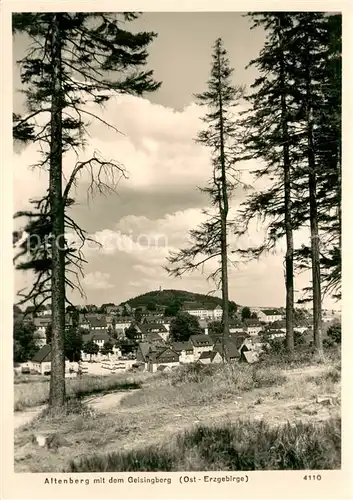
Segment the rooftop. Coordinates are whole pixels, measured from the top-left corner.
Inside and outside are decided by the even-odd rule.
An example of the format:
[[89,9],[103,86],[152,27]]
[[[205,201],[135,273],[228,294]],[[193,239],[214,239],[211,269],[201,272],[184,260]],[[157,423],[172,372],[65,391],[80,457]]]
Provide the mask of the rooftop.
[[208,345],[211,346],[213,345],[213,340],[207,335],[192,335],[190,338],[190,339],[192,343],[195,347],[200,347]]

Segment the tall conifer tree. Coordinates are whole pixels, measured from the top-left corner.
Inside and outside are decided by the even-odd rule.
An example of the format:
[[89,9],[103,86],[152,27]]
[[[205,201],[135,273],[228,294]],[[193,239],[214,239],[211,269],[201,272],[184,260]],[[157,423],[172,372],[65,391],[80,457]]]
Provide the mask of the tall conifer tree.
[[[31,38],[31,44],[25,57],[19,62],[22,70],[21,76],[29,112],[26,117],[15,116],[13,137],[42,143],[43,158],[39,165],[49,170],[49,191],[46,197],[47,209],[45,216],[49,215],[52,240],[50,255],[50,267],[46,267],[51,279],[50,296],[52,307],[52,362],[49,403],[52,408],[61,407],[65,399],[64,349],[65,313],[65,212],[66,202],[65,197],[83,169],[88,169],[91,176],[90,190],[109,191],[109,183],[103,181],[104,177],[114,181],[115,172],[122,173],[121,165],[114,161],[107,162],[96,154],[90,160],[76,163],[63,194],[62,165],[64,153],[72,148],[76,151],[85,146],[85,134],[88,124],[85,120],[99,117],[93,115],[84,105],[89,102],[104,104],[116,93],[129,93],[137,95],[158,89],[159,84],[153,80],[152,71],[144,71],[140,68],[145,65],[148,53],[146,49],[156,35],[149,32],[133,33],[125,29],[125,23],[135,20],[138,14],[130,13],[115,14],[107,13],[26,13],[13,15],[13,33],[25,33]],[[43,280],[49,275],[43,273]],[[45,121],[45,113],[50,118]]]
[[234,188],[240,184],[239,173],[236,168],[236,164],[240,159],[241,130],[238,122],[234,119],[233,115],[235,108],[240,102],[243,96],[243,87],[232,85],[231,78],[233,71],[230,65],[222,39],[217,39],[215,43],[212,58],[211,76],[208,82],[208,87],[205,92],[196,95],[198,104],[208,108],[203,120],[207,124],[207,128],[199,133],[197,141],[210,149],[212,162],[213,173],[208,187],[201,190],[209,196],[212,209],[203,213],[208,216],[208,220],[190,233],[191,246],[170,255],[169,260],[171,266],[167,269],[173,276],[179,276],[186,272],[202,268],[207,261],[217,258],[220,265],[209,277],[215,280],[217,286],[222,292],[223,361],[226,356],[224,338],[229,335],[229,305],[228,282],[229,258],[228,233],[234,223],[229,216],[229,205]]

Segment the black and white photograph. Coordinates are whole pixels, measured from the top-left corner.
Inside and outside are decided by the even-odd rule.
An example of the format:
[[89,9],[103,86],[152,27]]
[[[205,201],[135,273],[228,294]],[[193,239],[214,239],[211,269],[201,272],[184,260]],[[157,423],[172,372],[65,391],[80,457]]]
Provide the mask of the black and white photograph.
[[[155,485],[175,481],[167,473],[185,472],[178,482],[229,482],[234,486],[249,480],[249,471],[303,471],[301,481],[322,482],[324,471],[341,471],[341,321],[342,175],[341,160],[342,12],[309,10],[237,11],[154,12],[66,11],[62,6],[55,11],[12,12],[12,156],[9,166],[12,178],[11,236],[14,290],[7,289],[13,303],[13,357],[11,380],[13,387],[14,473],[48,473],[45,484],[54,484],[53,474],[65,473],[60,480],[69,484],[73,476],[86,485],[101,473],[129,473],[122,482]],[[89,479],[77,473],[99,473]]]

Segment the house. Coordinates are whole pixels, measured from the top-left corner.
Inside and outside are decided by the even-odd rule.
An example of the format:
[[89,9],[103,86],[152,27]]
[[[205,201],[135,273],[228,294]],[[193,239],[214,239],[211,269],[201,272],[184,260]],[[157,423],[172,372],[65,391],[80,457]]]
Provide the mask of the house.
[[[107,342],[112,343],[114,347],[112,349],[114,356],[121,356],[121,350],[115,346],[115,340],[109,334],[105,329],[100,330],[92,330],[86,334],[82,336],[83,343],[87,342],[92,341],[101,349],[105,344]],[[81,357],[83,361],[94,359],[98,359],[101,358],[101,354],[99,351],[97,355],[92,355],[81,351]]]
[[212,339],[209,335],[193,335],[189,338],[193,346],[194,358],[195,361],[197,361],[202,352],[213,350],[214,342]]
[[269,324],[268,326],[271,328],[282,330],[285,334],[286,330],[286,321],[284,320],[280,320],[282,321],[275,321]]
[[172,349],[179,354],[179,359],[180,363],[187,363],[194,362],[194,350],[193,345],[191,341],[187,341],[189,342],[173,342],[171,345]]
[[[236,361],[239,357],[239,352],[237,347],[235,343],[230,339],[225,339],[223,343],[221,338],[215,343],[214,350],[214,351],[218,352],[222,360],[224,356],[225,361],[230,362]],[[224,354],[223,353],[223,346],[224,344]]]
[[99,330],[97,331],[107,330],[108,328],[108,326],[105,318],[103,317],[91,317],[90,319],[89,317],[90,329],[91,330]]
[[229,332],[232,333],[243,333],[245,332],[245,328],[243,324],[241,322],[233,321],[229,323]]
[[132,323],[136,322],[135,321],[134,317],[130,316],[126,316],[126,317],[117,318],[115,324],[116,331],[117,330],[122,330],[124,331],[125,329],[130,327]]
[[255,348],[255,347],[252,342],[252,338],[245,340],[239,350],[240,358],[239,356],[239,361],[244,361],[248,363],[252,363],[258,361],[259,357],[260,350]]
[[213,310],[213,319],[216,321],[218,321],[222,319],[223,311],[221,306],[219,305],[217,305]]
[[143,316],[142,323],[146,323],[163,324],[165,320],[165,318],[160,315],[161,314],[148,312],[145,314],[141,316]]
[[219,305],[216,306],[210,305],[206,307],[200,304],[196,303],[185,302],[182,307],[182,311],[186,312],[191,315],[198,317],[200,319],[209,319],[213,320],[218,321],[222,318],[223,312],[221,306]]
[[167,340],[169,336],[169,332],[167,328],[162,324],[164,323],[160,323],[154,322],[156,323],[145,323],[140,327],[142,328],[144,333],[147,335],[151,333],[158,333],[163,340],[165,341]]
[[[44,345],[35,355],[32,359],[29,364],[31,369],[43,375],[45,374],[49,374],[51,370],[51,345]],[[70,363],[66,358],[65,363],[65,371],[69,371]]]
[[245,341],[239,350],[240,355],[239,360],[240,361],[246,362],[250,364],[254,363],[254,362],[258,361],[259,357],[259,351],[254,349],[253,348],[250,341]]
[[179,366],[179,355],[169,347],[150,352],[146,355],[147,361],[147,368],[149,372],[155,373],[160,365],[168,366],[169,368]]
[[209,312],[205,307],[200,304],[196,303],[191,303],[185,302],[182,307],[182,311],[194,316],[198,317],[200,319],[205,319],[210,317],[210,313]]
[[247,319],[245,320],[244,321],[244,329],[247,334],[252,336],[253,335],[257,335],[263,330],[263,326],[259,320],[255,319]]
[[284,338],[286,335],[286,333],[282,331],[284,330],[273,328],[267,328],[265,332],[267,338],[273,339],[280,338]]
[[258,317],[258,318],[261,322],[270,323],[283,320],[284,316],[281,312],[276,309],[269,309],[267,310],[262,310],[257,313]]
[[213,351],[206,351],[202,352],[197,362],[197,363],[202,364],[217,364],[222,362],[222,358],[221,354],[217,351],[215,350],[211,350]]

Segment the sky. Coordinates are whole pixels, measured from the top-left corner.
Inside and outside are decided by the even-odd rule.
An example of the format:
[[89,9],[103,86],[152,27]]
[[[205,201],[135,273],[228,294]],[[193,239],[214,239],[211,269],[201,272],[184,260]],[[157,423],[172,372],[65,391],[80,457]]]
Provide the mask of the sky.
[[[134,30],[154,31],[159,34],[149,48],[148,68],[153,69],[155,78],[163,83],[159,90],[142,98],[127,96],[111,99],[104,111],[94,108],[90,109],[125,134],[120,136],[99,122],[92,123],[88,145],[80,160],[97,151],[107,159],[113,158],[123,164],[129,177],[120,180],[116,194],[95,197],[87,202],[87,177],[83,176],[75,193],[77,203],[71,214],[86,231],[104,245],[101,249],[92,244],[85,248],[86,263],[82,284],[86,294],[85,300],[76,293],[70,298],[78,303],[119,303],[140,294],[157,289],[175,288],[201,293],[209,293],[215,286],[207,282],[206,275],[214,269],[214,265],[207,265],[203,272],[184,276],[180,279],[170,278],[164,268],[169,252],[185,246],[189,230],[194,228],[203,220],[202,209],[207,207],[208,201],[197,188],[206,184],[211,174],[211,166],[207,150],[193,140],[202,127],[201,117],[204,111],[195,104],[194,94],[205,90],[210,71],[212,47],[218,36],[223,39],[234,72],[233,79],[235,84],[250,86],[256,76],[256,69],[246,67],[250,60],[257,57],[264,41],[264,34],[260,29],[250,30],[249,20],[239,12],[211,13],[146,13],[134,23]],[[278,307],[285,305],[283,243],[277,252],[247,264],[235,263],[230,265],[229,278],[229,298],[242,305],[263,307],[268,306]],[[38,158],[38,146],[31,145],[14,154],[14,210],[18,211],[29,207],[29,199],[40,196],[47,187],[47,173],[29,168]],[[19,66],[14,62],[22,58],[28,44],[28,39],[16,35],[13,46],[14,70],[14,111],[23,111],[23,97],[18,91],[21,87]],[[250,232],[242,242],[260,242],[263,228],[257,221],[253,221]],[[31,277],[15,271],[15,292],[30,283]],[[259,165],[251,161],[240,165],[243,170],[243,180],[253,184],[250,172]],[[232,205],[233,214],[248,195],[242,190],[236,190]],[[64,172],[69,175],[76,158],[70,153],[64,161]],[[299,290],[308,284],[308,275],[298,275],[295,282],[295,289]],[[294,236],[297,246],[306,241],[308,232],[304,230]],[[334,301],[325,300],[324,307],[338,307]],[[230,244],[235,246],[240,243],[231,238]]]

